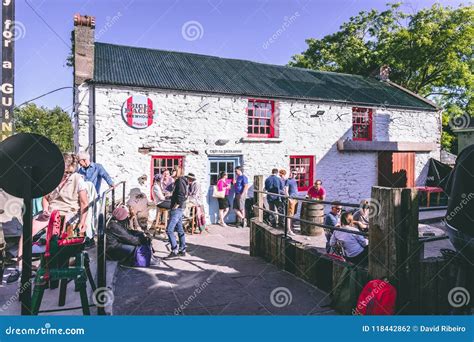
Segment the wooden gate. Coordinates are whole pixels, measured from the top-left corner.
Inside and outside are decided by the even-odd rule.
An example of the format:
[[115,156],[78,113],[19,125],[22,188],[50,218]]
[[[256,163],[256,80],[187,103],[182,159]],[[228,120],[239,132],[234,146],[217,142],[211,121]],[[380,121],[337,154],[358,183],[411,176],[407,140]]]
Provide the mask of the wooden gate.
[[397,188],[402,187],[415,187],[415,152],[380,152],[378,156],[378,186],[393,187]]

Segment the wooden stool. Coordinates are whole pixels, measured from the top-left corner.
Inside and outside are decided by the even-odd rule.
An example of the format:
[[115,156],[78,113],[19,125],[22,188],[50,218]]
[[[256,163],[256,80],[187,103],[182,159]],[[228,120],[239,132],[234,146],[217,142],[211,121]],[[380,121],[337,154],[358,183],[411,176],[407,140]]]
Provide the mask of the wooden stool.
[[193,205],[189,207],[189,216],[184,224],[185,226],[185,231],[186,231],[192,235],[193,234],[194,234],[196,226],[197,226],[196,218],[196,214],[197,210],[196,206]]
[[167,223],[168,225],[169,210],[165,208],[156,207],[156,215],[153,227],[154,231],[153,236],[154,238],[157,230],[158,228],[158,234],[161,234],[162,229],[166,231]]

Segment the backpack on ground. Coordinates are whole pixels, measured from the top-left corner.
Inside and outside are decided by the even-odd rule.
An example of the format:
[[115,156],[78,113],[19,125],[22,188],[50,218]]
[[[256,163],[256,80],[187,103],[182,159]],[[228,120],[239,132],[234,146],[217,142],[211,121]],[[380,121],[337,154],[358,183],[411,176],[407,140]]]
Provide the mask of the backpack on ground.
[[363,289],[359,296],[355,313],[357,315],[393,315],[395,311],[395,306],[397,294],[396,288],[392,285],[384,280],[376,279],[368,282]]

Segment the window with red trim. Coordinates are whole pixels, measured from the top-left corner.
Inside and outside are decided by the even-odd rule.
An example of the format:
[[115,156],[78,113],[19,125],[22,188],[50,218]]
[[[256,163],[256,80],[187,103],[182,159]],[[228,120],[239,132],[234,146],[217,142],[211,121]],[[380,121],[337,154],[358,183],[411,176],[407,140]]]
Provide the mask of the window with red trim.
[[184,158],[183,156],[152,156],[152,168],[151,172],[152,180],[153,180],[155,174],[162,174],[165,170],[169,170],[171,172],[174,166],[179,166],[183,167],[184,163],[183,164]]
[[264,100],[248,99],[247,116],[248,122],[247,129],[248,137],[254,137],[271,138],[275,137],[275,132],[274,125],[275,115],[274,111],[275,107],[274,101]]
[[372,109],[356,107],[352,107],[353,140],[372,141],[372,124],[373,120],[372,115]]
[[314,156],[290,156],[290,171],[295,169],[298,174],[296,179],[298,186],[298,191],[306,191],[313,185],[314,181],[313,182],[314,174]]

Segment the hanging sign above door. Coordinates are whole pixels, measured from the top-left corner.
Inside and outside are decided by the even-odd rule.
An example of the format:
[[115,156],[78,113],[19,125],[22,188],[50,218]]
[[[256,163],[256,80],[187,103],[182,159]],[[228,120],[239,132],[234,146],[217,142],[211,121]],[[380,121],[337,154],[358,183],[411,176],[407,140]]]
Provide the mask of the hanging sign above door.
[[133,95],[127,99],[124,103],[122,107],[122,117],[126,124],[130,127],[137,129],[143,129],[148,127],[152,125],[155,112],[153,108],[153,101],[149,98],[143,95]]

